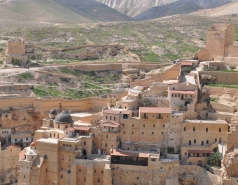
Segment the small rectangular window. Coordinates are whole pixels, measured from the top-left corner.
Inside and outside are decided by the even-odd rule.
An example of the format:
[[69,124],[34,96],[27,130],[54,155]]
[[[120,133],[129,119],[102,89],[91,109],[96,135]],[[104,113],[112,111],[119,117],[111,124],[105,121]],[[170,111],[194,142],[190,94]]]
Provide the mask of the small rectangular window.
[[219,128],[219,132],[221,132],[221,128]]
[[152,135],[154,135],[154,132],[152,132]]
[[208,132],[208,128],[206,128],[206,132]]
[[195,131],[195,127],[193,127],[193,131]]
[[184,127],[184,131],[186,131],[186,127]]

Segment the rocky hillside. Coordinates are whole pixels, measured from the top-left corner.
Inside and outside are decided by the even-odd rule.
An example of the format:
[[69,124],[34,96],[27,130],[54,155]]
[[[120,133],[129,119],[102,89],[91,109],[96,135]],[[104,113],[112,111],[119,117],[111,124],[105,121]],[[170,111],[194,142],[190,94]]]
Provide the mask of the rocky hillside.
[[232,2],[228,4],[218,7],[210,9],[200,10],[192,13],[192,15],[207,16],[218,16],[231,15],[236,16],[234,15],[238,14],[238,1],[234,1],[236,2]]
[[132,19],[107,6],[103,4],[90,0],[85,1],[83,0],[22,0],[6,0],[4,1],[0,1],[0,20],[5,20],[10,21],[14,20],[21,21],[48,22],[47,23],[51,22],[56,23],[68,23],[72,24],[93,22],[102,21],[126,21]]
[[136,16],[149,9],[153,7],[159,6],[171,3],[176,1],[178,0],[95,0],[97,1],[107,5],[108,6],[115,9],[120,12],[127,15],[132,17]]
[[[0,60],[4,61],[4,58],[1,58],[4,54],[7,46],[7,40],[12,37],[24,37],[28,44],[34,46],[34,53],[28,58],[41,64],[57,64],[81,62],[87,59],[95,61],[110,62],[163,62],[167,63],[179,58],[183,58],[192,57],[194,53],[205,46],[205,38],[207,29],[213,24],[218,23],[237,23],[238,17],[232,16],[220,18],[212,17],[205,17],[189,15],[177,15],[175,16],[146,21],[124,22],[94,23],[75,25],[44,25],[21,26],[16,25],[12,26],[0,22],[0,48]],[[106,45],[121,45],[123,49],[116,49]],[[238,40],[238,28],[236,30],[235,40]],[[105,48],[100,47],[104,44]]]
[[136,16],[135,15],[135,19],[140,20],[144,20],[153,19],[166,16],[178,14],[189,14],[189,13],[203,9],[213,8],[216,7],[224,5],[231,2],[233,0],[179,0],[163,5],[151,8],[147,10]]

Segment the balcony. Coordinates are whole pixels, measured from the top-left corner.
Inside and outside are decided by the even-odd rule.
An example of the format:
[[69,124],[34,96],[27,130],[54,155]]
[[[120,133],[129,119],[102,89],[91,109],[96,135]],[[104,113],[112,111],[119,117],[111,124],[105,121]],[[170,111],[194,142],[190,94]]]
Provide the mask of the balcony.
[[125,159],[124,157],[116,156],[112,156],[111,159],[111,163],[114,164],[132,165],[139,166],[148,166],[148,158],[141,158],[137,157],[127,158]]
[[114,164],[130,165],[139,166],[148,166],[148,161],[137,161],[123,160],[119,160],[113,161],[112,159],[111,163]]

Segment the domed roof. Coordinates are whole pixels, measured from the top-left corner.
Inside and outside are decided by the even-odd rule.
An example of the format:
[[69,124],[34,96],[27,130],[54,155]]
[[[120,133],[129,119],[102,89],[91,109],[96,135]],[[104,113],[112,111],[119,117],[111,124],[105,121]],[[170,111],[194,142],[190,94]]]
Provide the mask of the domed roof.
[[57,115],[57,111],[53,108],[50,112],[50,114],[55,115]]
[[36,151],[30,150],[28,150],[26,154],[27,155],[38,155],[34,152]]
[[108,109],[108,107],[107,107],[103,107],[102,112],[105,112],[103,111]]
[[58,124],[63,123],[61,124],[67,123],[65,124],[69,123],[73,123],[74,121],[73,122],[72,118],[68,112],[64,111],[61,112],[61,113],[57,115],[54,121],[56,123],[60,123]]

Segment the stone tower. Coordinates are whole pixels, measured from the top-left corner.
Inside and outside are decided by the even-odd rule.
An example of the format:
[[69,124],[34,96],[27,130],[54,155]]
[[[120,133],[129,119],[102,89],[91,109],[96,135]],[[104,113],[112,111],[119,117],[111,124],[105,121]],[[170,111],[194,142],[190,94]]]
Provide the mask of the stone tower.
[[217,59],[220,57],[225,57],[228,53],[228,47],[231,45],[233,45],[234,39],[234,25],[232,24],[216,24],[212,26],[211,26],[207,32],[206,39],[207,37],[206,45],[206,49],[210,51],[210,55],[213,60]]

